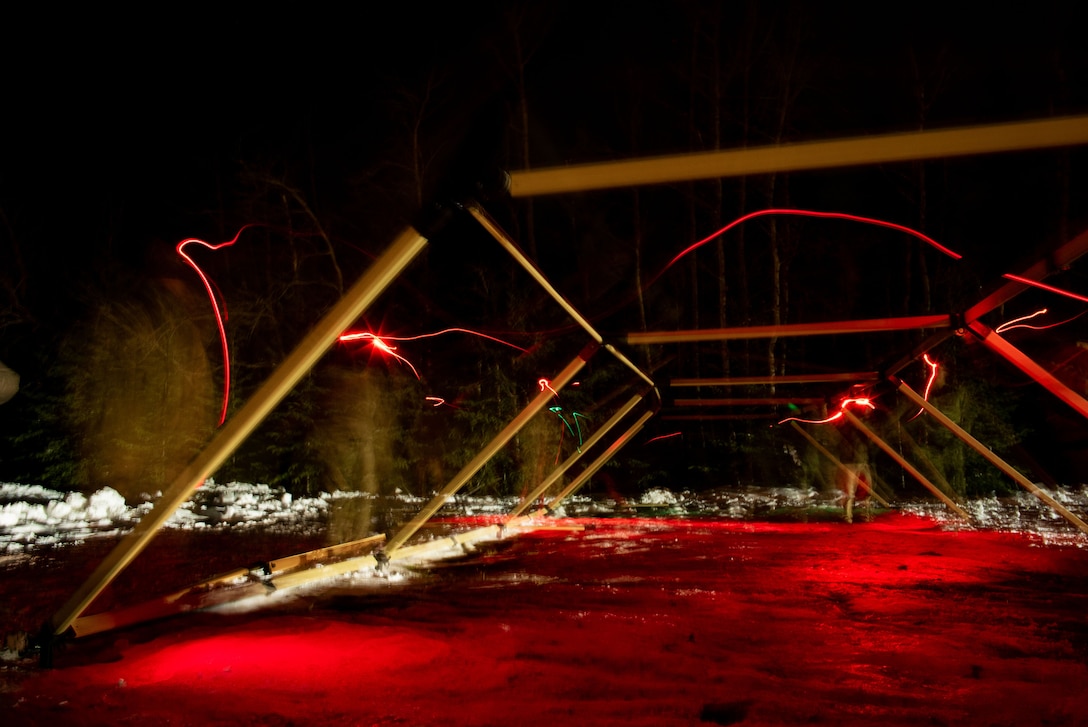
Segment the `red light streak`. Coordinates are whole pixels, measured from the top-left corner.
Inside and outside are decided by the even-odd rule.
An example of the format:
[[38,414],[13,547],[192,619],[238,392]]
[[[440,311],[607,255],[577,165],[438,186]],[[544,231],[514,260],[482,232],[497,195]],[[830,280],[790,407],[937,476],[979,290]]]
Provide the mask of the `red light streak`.
[[937,377],[939,368],[938,363],[930,359],[927,353],[923,354],[923,359],[925,363],[930,369],[930,373],[924,390],[923,399],[927,401],[933,385]]
[[550,391],[554,397],[558,399],[558,392],[552,388],[551,384],[549,379],[545,378],[538,379],[538,383],[541,392]]
[[212,282],[199,266],[185,251],[185,247],[191,244],[196,244],[213,251],[226,247],[234,245],[242,233],[251,225],[246,225],[241,228],[231,240],[217,244],[212,244],[196,238],[187,238],[179,242],[176,247],[177,253],[197,274],[201,280],[207,293],[212,306],[220,338],[224,369],[223,397],[220,416],[218,424],[222,425],[225,421],[229,402],[230,384],[230,363],[229,348],[225,328],[225,322],[227,317],[225,300],[221,308],[216,296]]
[[428,396],[424,399],[430,402],[434,402],[432,406],[437,407],[447,404],[444,398],[433,396]]
[[804,419],[796,417],[788,417],[776,423],[779,425],[791,421],[796,421],[801,423],[822,424],[833,422],[843,417],[845,408],[850,405],[865,407],[875,410],[875,406],[869,398],[865,397],[846,398],[840,403],[839,410],[834,414],[824,419],[814,420]]
[[644,444],[645,445],[658,441],[672,438],[682,436],[682,432],[678,431],[667,434],[659,435],[654,437],[646,441]]
[[[461,328],[448,328],[443,330],[410,336],[396,336],[382,335],[381,339],[388,341],[397,341],[401,342],[418,340],[451,333],[462,333],[490,340],[515,349],[526,354],[529,350],[505,340],[479,331]],[[363,333],[348,333],[340,336],[339,341],[346,342],[373,337],[377,337],[374,333],[365,332]]]
[[1038,288],[1079,301],[1088,303],[1088,297],[1081,295],[1039,282],[1024,277],[1011,274],[1004,274],[1003,277],[1010,280]]
[[650,281],[651,283],[683,257],[734,228],[750,220],[764,216],[776,215],[839,219],[888,228],[908,234],[928,244],[944,254],[954,259],[961,259],[962,255],[943,245],[927,235],[908,227],[887,221],[839,212],[827,212],[785,208],[774,208],[752,212],[733,221],[705,238],[694,243],[674,257],[654,279]]
[[[923,393],[923,400],[928,401],[932,387],[936,380],[938,375],[939,367],[938,363],[930,359],[927,352],[923,356],[924,363],[931,369],[925,385]],[[924,413],[924,409],[919,409],[919,411],[913,415],[909,421],[911,421]]]
[[1001,324],[995,330],[996,333],[1002,333],[1008,330],[1018,328],[1026,328],[1039,329],[1041,327],[1024,324],[1021,322],[1046,314],[1049,310],[1044,308],[1027,315],[1021,316]]
[[1053,323],[1042,325],[1030,325],[1022,322],[1047,313],[1048,309],[1044,308],[1031,314],[1016,318],[1002,324],[995,329],[995,333],[1003,333],[1009,330],[1020,328],[1024,328],[1032,330],[1045,330],[1066,324],[1084,315],[1087,311],[1083,311],[1067,319]]

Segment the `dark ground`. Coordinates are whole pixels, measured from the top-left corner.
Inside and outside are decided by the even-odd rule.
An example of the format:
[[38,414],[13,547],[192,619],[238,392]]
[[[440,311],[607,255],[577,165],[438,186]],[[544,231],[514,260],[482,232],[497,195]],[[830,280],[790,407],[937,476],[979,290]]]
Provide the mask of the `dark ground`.
[[[663,725],[700,724],[1061,725],[1088,724],[1088,549],[1042,544],[1031,536],[989,532],[949,532],[922,518],[886,513],[870,523],[615,519],[566,521],[587,526],[585,530],[542,532],[483,546],[470,557],[438,564],[421,575],[394,582],[341,581],[256,613],[192,615],[92,637],[67,645],[51,672],[26,664],[6,668],[0,702],[5,724],[92,725],[145,724],[531,725],[590,724]],[[249,554],[209,533],[191,533],[142,556],[145,578],[158,572],[162,591],[187,568]],[[6,603],[22,601],[15,583],[56,594],[79,585],[55,563],[51,567],[11,566],[0,575]],[[186,553],[175,570],[161,566],[168,553]],[[133,586],[118,585],[112,598],[132,598]]]

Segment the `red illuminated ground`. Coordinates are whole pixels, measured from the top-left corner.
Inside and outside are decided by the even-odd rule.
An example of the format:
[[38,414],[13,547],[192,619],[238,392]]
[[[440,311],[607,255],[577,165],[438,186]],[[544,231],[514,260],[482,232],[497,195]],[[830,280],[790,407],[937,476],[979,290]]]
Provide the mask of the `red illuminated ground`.
[[58,669],[32,674],[0,696],[5,724],[321,725],[677,725],[696,724],[1063,725],[1088,723],[1088,549],[1043,545],[1026,536],[985,532],[946,532],[924,519],[887,514],[872,523],[780,523],[632,520],[577,521],[590,529],[540,533],[488,546],[470,558],[438,565],[428,575],[376,588],[340,585],[273,610],[234,616],[202,614],[89,638],[58,654]]

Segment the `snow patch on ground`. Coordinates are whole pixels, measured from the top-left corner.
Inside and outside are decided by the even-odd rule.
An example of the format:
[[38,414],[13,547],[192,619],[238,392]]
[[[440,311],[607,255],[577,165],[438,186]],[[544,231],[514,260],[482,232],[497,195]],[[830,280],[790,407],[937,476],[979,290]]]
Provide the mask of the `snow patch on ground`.
[[[0,557],[16,557],[42,547],[74,545],[89,538],[116,535],[128,530],[151,509],[160,492],[131,507],[117,491],[107,487],[88,495],[77,492],[66,493],[38,485],[0,483]],[[267,485],[233,482],[221,485],[210,479],[168,520],[164,527],[186,529],[259,527],[292,532],[314,532],[325,528],[329,513],[359,498],[376,500],[375,507],[394,508],[410,517],[430,498],[399,492],[389,496],[350,492],[323,493],[314,497],[294,497],[283,489]],[[840,507],[838,496],[800,487],[752,487],[702,492],[655,487],[630,502],[579,494],[568,498],[554,514],[562,516],[593,516],[654,515],[756,519]],[[963,504],[972,521],[964,524],[952,511],[937,501],[897,503],[896,510],[929,518],[950,529],[976,528],[1039,534],[1045,541],[1088,547],[1088,538],[1042,501],[1026,491],[1013,496],[980,498]],[[518,499],[510,497],[455,495],[442,511],[469,516],[506,514],[516,506]],[[1088,486],[1052,491],[1052,497],[1082,519],[1088,518]]]

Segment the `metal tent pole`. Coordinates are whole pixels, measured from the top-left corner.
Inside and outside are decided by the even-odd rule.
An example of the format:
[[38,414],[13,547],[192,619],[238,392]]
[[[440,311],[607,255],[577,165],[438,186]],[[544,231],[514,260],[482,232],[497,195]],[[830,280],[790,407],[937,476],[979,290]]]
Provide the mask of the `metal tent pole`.
[[513,437],[539,412],[543,409],[557,392],[572,380],[599,348],[598,343],[590,343],[558,374],[551,381],[551,389],[542,390],[519,414],[468,463],[449,482],[415,517],[403,526],[388,542],[384,550],[387,559],[410,538]]
[[550,282],[536,266],[520,249],[512,238],[478,204],[470,204],[465,208],[477,221],[554,300],[582,327],[593,340],[602,345],[614,357],[652,387],[657,387],[652,379],[625,356],[610,344],[606,344],[603,337],[589,322]]
[[639,394],[632,397],[605,422],[582,446],[579,451],[572,453],[560,466],[556,468],[535,488],[523,497],[521,501],[508,515],[505,523],[508,524],[523,514],[537,498],[544,494],[555,482],[559,481],[569,468],[591,449],[634,408],[641,402],[645,395]]
[[898,390],[917,405],[924,409],[935,419],[947,428],[984,458],[1032,494],[1044,502],[1084,533],[1088,534],[1088,525],[1082,520],[1059,503],[1048,493],[1037,486],[985,446],[933,405],[908,386],[904,381],[895,380]]
[[734,340],[780,337],[868,333],[933,328],[950,328],[952,324],[951,316],[942,314],[910,317],[804,323],[707,329],[637,332],[627,334],[627,343],[633,345],[664,344]]
[[969,325],[970,330],[977,335],[988,348],[1014,365],[1084,417],[1088,418],[1088,400],[1067,386],[1029,357],[998,334],[976,320]]
[[[813,446],[839,469],[845,473],[850,477],[855,477],[855,473],[835,456],[817,440],[794,421],[790,421],[791,426],[805,438]],[[858,482],[871,496],[882,504],[886,508],[891,508],[891,505],[875,491],[874,486],[858,477]]]
[[510,194],[515,198],[593,190],[816,169],[823,169],[1021,150],[1049,148],[1088,143],[1088,115],[1062,118],[868,136],[858,138],[808,142],[733,150],[707,152],[526,170],[510,173]]
[[191,495],[237,448],[337,339],[394,280],[427,244],[427,239],[414,229],[408,226],[333,308],[316,324],[252,397],[216,434],[204,449],[169,485],[154,506],[120,542],[83,584],[48,622],[46,629],[54,636],[62,635],[113,579],[144,549],[156,532]]
[[872,430],[850,411],[843,409],[844,416],[849,422],[865,435],[946,505],[962,518],[969,522],[970,518],[968,514],[946,494],[939,489]]
[[572,494],[587,480],[604,466],[622,447],[626,445],[637,432],[641,430],[646,421],[655,413],[651,410],[645,412],[592,463],[547,504],[543,510],[537,513],[545,513],[552,510],[561,502]]

